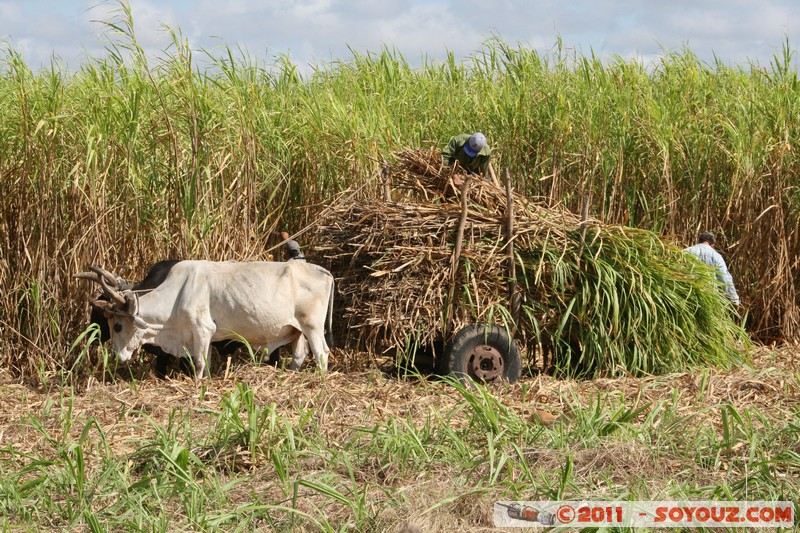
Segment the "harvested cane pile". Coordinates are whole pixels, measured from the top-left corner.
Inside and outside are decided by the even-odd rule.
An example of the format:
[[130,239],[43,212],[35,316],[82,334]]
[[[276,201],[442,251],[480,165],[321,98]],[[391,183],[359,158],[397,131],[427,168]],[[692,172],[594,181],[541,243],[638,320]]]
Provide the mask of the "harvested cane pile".
[[324,211],[316,237],[316,252],[326,257],[338,283],[337,333],[350,344],[377,351],[392,349],[407,355],[419,348],[439,346],[468,323],[495,323],[508,327],[530,358],[541,348],[558,370],[595,376],[675,371],[698,365],[725,365],[738,358],[748,343],[746,333],[732,320],[733,310],[720,294],[711,269],[647,231],[603,224],[560,209],[547,208],[485,180],[471,179],[464,187],[466,199],[451,181],[453,170],[443,165],[435,150],[398,152],[396,163],[384,170],[384,190],[349,195]]

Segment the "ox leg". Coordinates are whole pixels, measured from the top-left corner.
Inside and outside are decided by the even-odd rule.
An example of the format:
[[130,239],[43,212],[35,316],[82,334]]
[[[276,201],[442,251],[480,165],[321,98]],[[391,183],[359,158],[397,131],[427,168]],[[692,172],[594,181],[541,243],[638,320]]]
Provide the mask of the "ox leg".
[[195,377],[210,377],[210,339],[196,339],[193,344],[192,357],[195,368]]
[[297,338],[291,343],[292,353],[292,361],[290,369],[295,371],[300,369],[306,358],[308,353],[308,344],[303,334],[298,334]]
[[309,331],[306,337],[311,351],[318,367],[323,372],[327,372],[329,352],[330,351],[324,338],[324,331],[322,329]]

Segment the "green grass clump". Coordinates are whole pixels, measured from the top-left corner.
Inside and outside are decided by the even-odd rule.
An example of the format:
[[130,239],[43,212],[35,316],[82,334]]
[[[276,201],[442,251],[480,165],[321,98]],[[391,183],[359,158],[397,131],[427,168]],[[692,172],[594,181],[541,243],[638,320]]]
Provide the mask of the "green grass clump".
[[528,247],[519,246],[518,259],[524,273],[525,295],[522,306],[522,330],[552,353],[552,362],[560,372],[587,376],[667,373],[708,365],[728,368],[742,363],[751,344],[733,306],[723,295],[712,269],[663,241],[650,231],[607,226],[589,228],[583,240],[580,230],[565,233],[562,244],[550,232],[548,240],[528,241]]

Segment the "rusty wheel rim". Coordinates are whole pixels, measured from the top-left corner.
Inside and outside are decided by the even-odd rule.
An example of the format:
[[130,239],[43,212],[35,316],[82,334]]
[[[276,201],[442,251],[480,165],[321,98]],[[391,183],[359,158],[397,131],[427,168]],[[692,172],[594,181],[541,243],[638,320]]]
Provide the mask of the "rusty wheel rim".
[[469,351],[466,360],[466,370],[469,376],[478,381],[493,382],[502,378],[504,373],[504,359],[502,353],[492,346],[483,344],[476,346]]

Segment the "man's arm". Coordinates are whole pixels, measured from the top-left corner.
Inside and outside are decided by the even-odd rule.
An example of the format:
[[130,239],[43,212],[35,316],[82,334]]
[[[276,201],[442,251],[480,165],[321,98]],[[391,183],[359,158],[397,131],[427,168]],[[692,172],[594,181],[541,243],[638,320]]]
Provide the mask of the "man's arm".
[[459,147],[456,137],[453,137],[449,142],[447,146],[442,150],[442,157],[444,164],[450,166],[455,163],[455,157]]
[[479,168],[479,172],[481,177],[485,178],[489,177],[489,168],[490,156],[480,156]]
[[739,305],[740,301],[739,297],[734,285],[731,274],[729,272],[726,264],[724,260],[721,256],[718,256],[717,265],[717,279],[723,284],[726,295],[735,305]]

